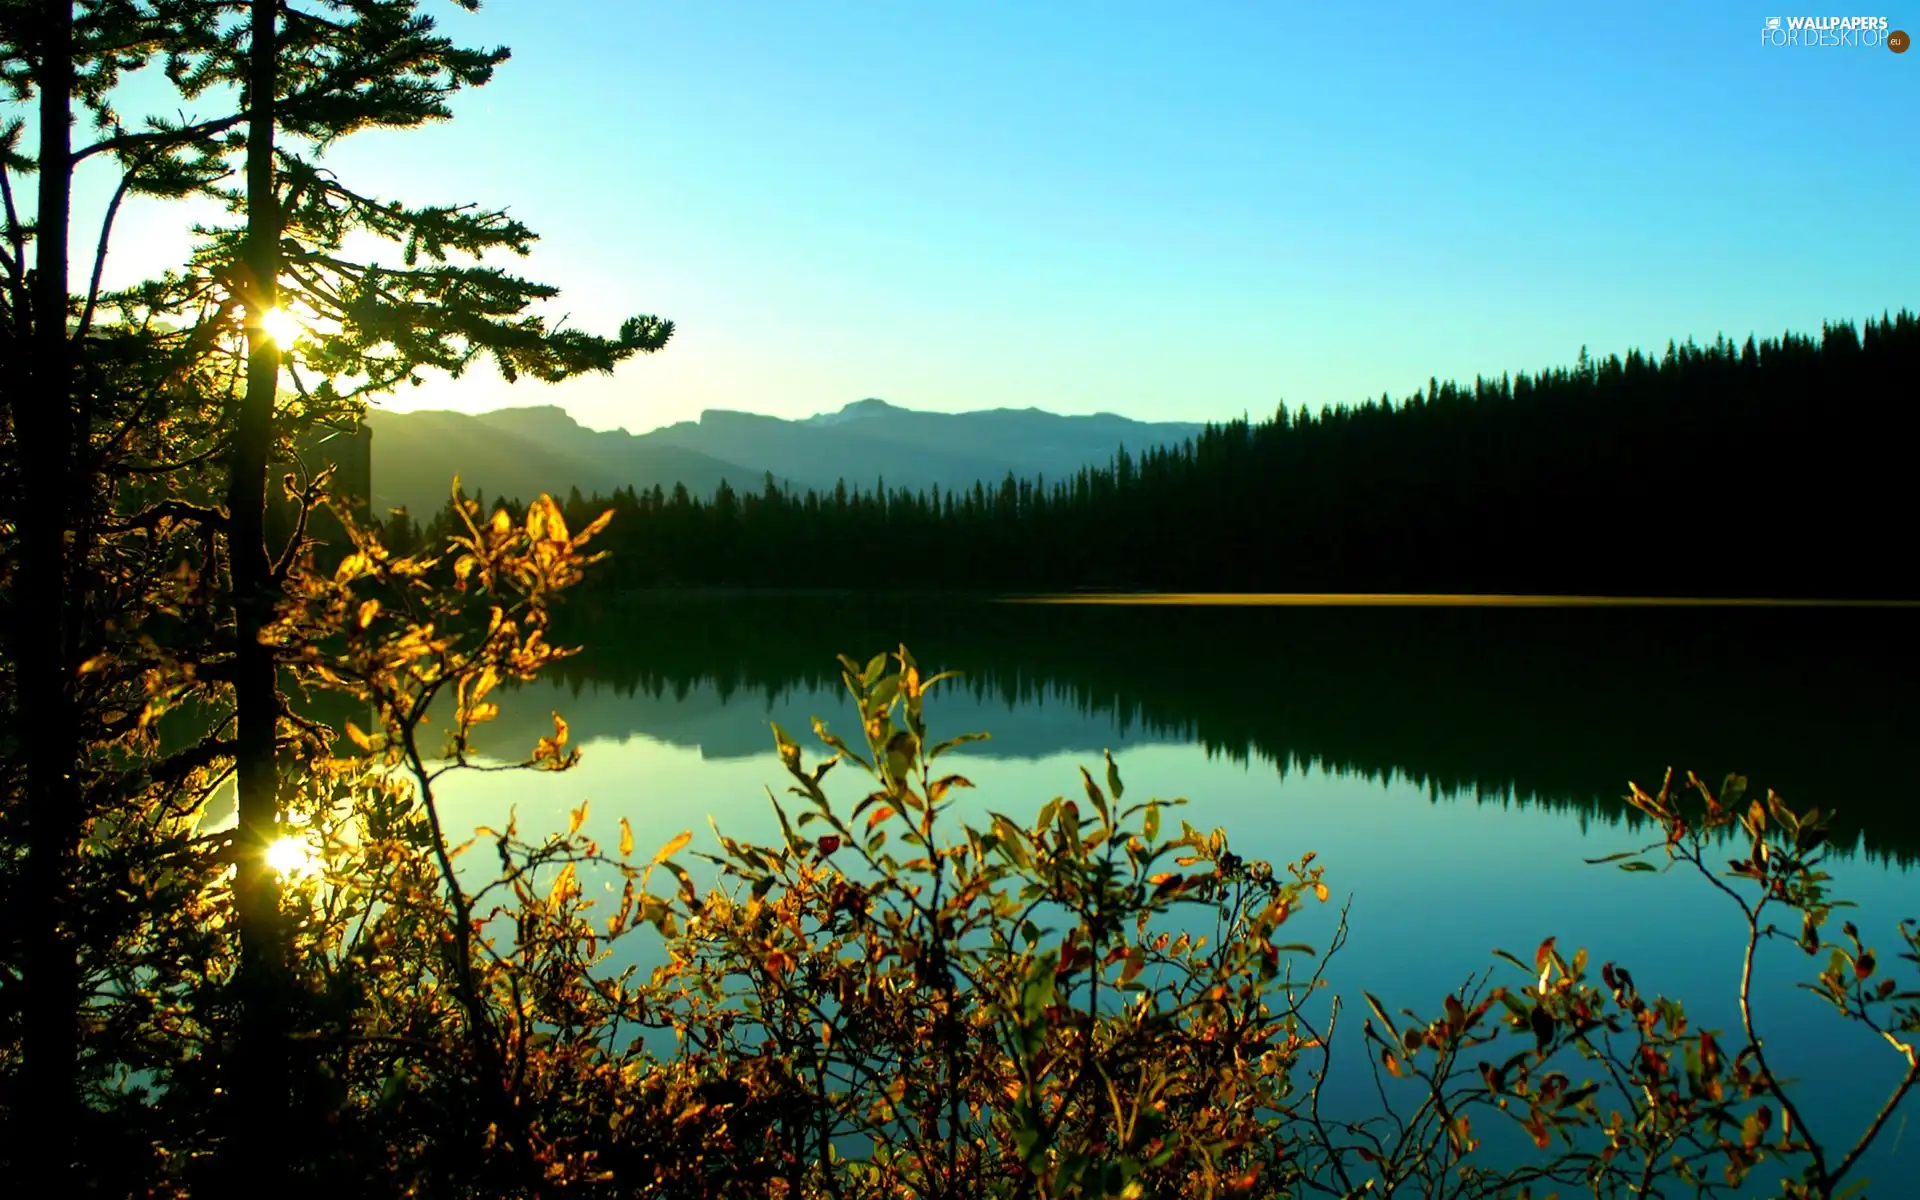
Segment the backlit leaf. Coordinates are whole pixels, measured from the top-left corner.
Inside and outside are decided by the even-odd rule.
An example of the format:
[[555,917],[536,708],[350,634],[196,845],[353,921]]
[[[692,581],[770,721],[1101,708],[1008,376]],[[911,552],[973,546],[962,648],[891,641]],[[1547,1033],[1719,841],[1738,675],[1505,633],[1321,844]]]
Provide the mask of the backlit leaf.
[[1388,1016],[1384,1007],[1378,998],[1369,992],[1363,992],[1363,997],[1376,1018],[1390,1034],[1398,1038],[1398,1030],[1394,1023]]
[[1534,963],[1535,969],[1544,971],[1553,959],[1553,949],[1556,938],[1550,936],[1542,942],[1536,952]]
[[1109,814],[1106,798],[1085,767],[1081,767],[1080,772],[1083,782],[1085,793],[1094,809],[1099,815],[1103,822],[1107,821]]

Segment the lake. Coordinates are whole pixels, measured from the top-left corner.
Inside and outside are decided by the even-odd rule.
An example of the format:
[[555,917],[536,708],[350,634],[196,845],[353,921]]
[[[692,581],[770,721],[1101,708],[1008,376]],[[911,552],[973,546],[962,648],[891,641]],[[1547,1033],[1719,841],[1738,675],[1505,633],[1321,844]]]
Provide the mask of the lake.
[[[977,786],[960,811],[1029,817],[1111,747],[1132,799],[1187,797],[1180,815],[1202,829],[1224,826],[1241,854],[1283,863],[1315,850],[1335,898],[1289,924],[1290,937],[1324,945],[1340,902],[1351,900],[1351,938],[1329,972],[1334,987],[1357,1006],[1361,989],[1430,1015],[1501,947],[1527,959],[1546,936],[1630,967],[1644,990],[1685,1000],[1694,1025],[1734,1030],[1743,923],[1732,903],[1694,875],[1633,874],[1581,860],[1639,846],[1650,836],[1619,799],[1632,779],[1653,790],[1668,765],[1715,782],[1732,770],[1795,804],[1838,810],[1830,870],[1867,938],[1891,959],[1896,920],[1920,916],[1920,816],[1913,749],[1920,744],[1920,612],[1878,610],[1063,607],[906,598],[807,596],[605,599],[571,612],[569,632],[589,648],[546,682],[509,694],[479,745],[503,756],[525,752],[564,713],[584,761],[563,776],[467,775],[447,785],[454,824],[496,822],[515,804],[524,830],[561,825],[580,799],[592,800],[588,830],[609,843],[626,816],[642,850],[692,828],[695,849],[717,849],[707,819],[733,837],[778,841],[766,790],[785,788],[768,725],[777,720],[812,753],[811,717],[857,735],[834,655],[866,657],[905,642],[923,666],[966,672],[927,705],[935,737],[984,729],[993,739],[958,751]],[[1782,944],[1763,950],[1756,991],[1760,1026],[1780,1075],[1801,1078],[1822,1138],[1849,1145],[1900,1074],[1890,1049],[1793,986],[1819,963]],[[1920,1180],[1920,1134],[1894,1119],[1871,1165],[1876,1197],[1897,1179]],[[1342,1106],[1369,1102],[1364,1074],[1333,1089]],[[855,801],[857,783],[837,773],[836,800]]]

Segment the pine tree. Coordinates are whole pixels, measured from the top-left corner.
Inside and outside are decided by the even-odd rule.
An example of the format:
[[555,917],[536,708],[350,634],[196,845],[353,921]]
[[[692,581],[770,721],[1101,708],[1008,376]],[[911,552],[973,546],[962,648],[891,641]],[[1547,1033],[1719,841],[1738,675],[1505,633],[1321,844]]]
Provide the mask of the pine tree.
[[[277,900],[263,853],[279,827],[277,744],[287,734],[273,648],[261,642],[282,586],[305,552],[305,514],[323,493],[304,486],[290,537],[268,545],[269,478],[304,426],[352,423],[367,398],[434,367],[456,374],[484,354],[507,376],[557,380],[662,347],[673,325],[653,317],[632,317],[612,339],[550,324],[528,310],[555,290],[497,270],[482,256],[527,253],[534,234],[502,212],[449,203],[414,207],[354,190],[322,166],[321,153],[338,138],[362,128],[406,128],[447,117],[452,92],[485,83],[506,52],[465,50],[439,34],[417,0],[98,0],[0,7],[0,45],[16,97],[37,97],[39,146],[32,161],[17,153],[21,122],[0,126],[8,176],[35,168],[40,182],[33,222],[7,206],[4,393],[22,474],[10,494],[20,527],[15,613],[18,694],[28,694],[24,825],[30,830],[27,883],[41,899],[25,939],[29,1005],[24,1026],[38,1162],[57,1175],[72,1163],[78,982],[64,925],[74,886],[73,848],[83,819],[73,687],[80,646],[72,579],[95,488],[79,450],[99,412],[96,315],[117,308],[116,339],[140,339],[139,400],[165,428],[199,419],[192,405],[227,405],[235,420],[191,460],[226,457],[225,510],[169,499],[130,519],[162,527],[190,520],[225,542],[231,569],[229,663],[213,643],[201,647],[208,678],[228,680],[237,730],[232,743],[207,743],[238,766],[240,815],[234,854],[248,1019],[233,1095],[245,1171],[273,1167],[269,1130],[286,1097]],[[73,298],[66,243],[73,164],[90,155],[114,157],[124,173],[108,219],[126,194],[223,196],[245,222],[210,235],[186,270],[111,296],[101,294],[97,262],[84,297]],[[237,94],[239,109],[203,119],[154,118],[130,128],[107,98],[122,70],[157,57],[187,104]],[[402,248],[400,268],[354,262],[341,247],[363,233]],[[77,152],[71,143],[75,107],[91,115],[105,134]],[[222,395],[216,365],[245,363],[245,389]],[[281,342],[283,312],[325,335]],[[243,183],[231,188],[219,182],[233,153],[244,154]]]
[[[94,560],[125,480],[118,467],[131,453],[150,452],[179,428],[157,429],[128,384],[153,363],[132,364],[127,347],[154,348],[151,336],[100,327],[101,270],[119,208],[128,195],[178,196],[203,178],[215,140],[235,119],[193,123],[154,117],[138,132],[125,128],[112,94],[125,71],[178,46],[182,0],[26,0],[0,7],[0,71],[8,86],[0,129],[0,183],[4,183],[4,247],[0,247],[0,400],[6,410],[5,501],[9,528],[6,626],[15,670],[9,680],[11,723],[18,738],[22,785],[0,813],[25,849],[22,886],[33,901],[12,911],[21,926],[21,1045],[29,1103],[7,1114],[31,1155],[11,1166],[36,1195],[69,1191],[82,1098],[79,1071],[83,978],[73,931],[120,920],[81,911],[80,875],[88,866],[77,845],[91,815],[118,794],[82,732],[99,724],[82,699],[124,686],[125,673],[104,666],[113,619],[144,602],[138,586],[109,593]],[[73,172],[90,158],[117,166],[120,177],[97,236],[86,291],[76,298],[70,247]],[[19,204],[15,179],[35,178],[31,205]],[[21,151],[29,112],[36,131],[34,153]],[[76,145],[77,117],[98,133]],[[192,508],[176,495],[171,515],[183,519]],[[123,571],[145,569],[123,555]]]

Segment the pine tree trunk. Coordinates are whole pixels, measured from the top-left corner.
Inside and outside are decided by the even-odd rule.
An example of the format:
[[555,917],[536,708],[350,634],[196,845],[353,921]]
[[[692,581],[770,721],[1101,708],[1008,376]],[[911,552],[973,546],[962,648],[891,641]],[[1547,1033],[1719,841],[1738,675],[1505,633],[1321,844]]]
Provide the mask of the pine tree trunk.
[[80,820],[79,761],[65,605],[69,575],[67,547],[74,461],[73,410],[66,315],[68,276],[66,235],[70,214],[72,15],[67,0],[43,2],[39,70],[39,180],[30,365],[13,400],[15,429],[23,470],[18,532],[20,548],[17,620],[13,632],[20,738],[26,754],[26,894],[31,900],[8,917],[23,922],[25,1005],[22,1034],[28,1102],[20,1113],[24,1164],[41,1185],[30,1194],[65,1195],[71,1186],[75,1125],[78,1118],[79,968],[70,925]]
[[246,174],[248,225],[245,253],[249,347],[247,383],[235,426],[229,481],[230,556],[236,627],[235,695],[238,806],[236,900],[241,947],[242,1022],[234,1094],[238,1143],[228,1154],[227,1168],[265,1194],[272,1194],[281,1163],[273,1147],[288,1135],[281,1118],[288,1108],[284,1001],[285,957],[277,885],[264,853],[276,834],[279,813],[276,750],[279,700],[274,656],[259,636],[273,618],[277,590],[265,541],[266,488],[281,354],[260,319],[277,304],[280,223],[274,184],[277,3],[273,0],[253,0]]

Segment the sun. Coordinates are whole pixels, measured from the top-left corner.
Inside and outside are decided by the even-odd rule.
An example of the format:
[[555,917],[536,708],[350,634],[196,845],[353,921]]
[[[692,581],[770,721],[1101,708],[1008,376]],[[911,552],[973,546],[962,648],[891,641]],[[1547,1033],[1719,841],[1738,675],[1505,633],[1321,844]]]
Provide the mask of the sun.
[[266,864],[284,878],[308,874],[318,869],[318,860],[309,841],[304,838],[289,836],[279,838],[268,846],[265,855]]
[[260,326],[274,342],[284,348],[290,345],[306,331],[304,325],[290,313],[279,307],[273,307],[260,316]]

